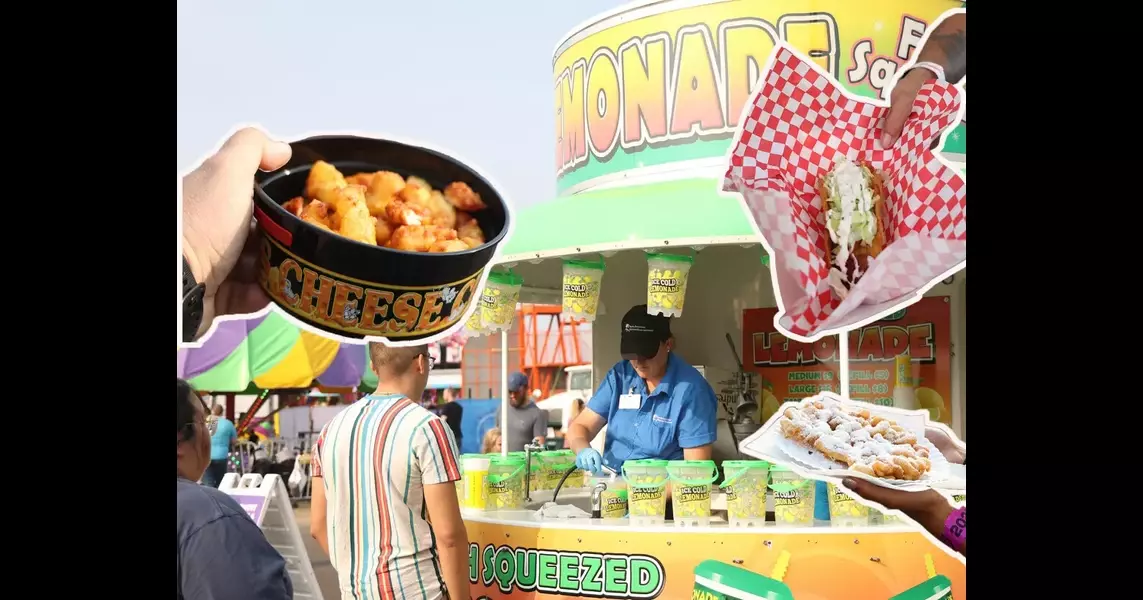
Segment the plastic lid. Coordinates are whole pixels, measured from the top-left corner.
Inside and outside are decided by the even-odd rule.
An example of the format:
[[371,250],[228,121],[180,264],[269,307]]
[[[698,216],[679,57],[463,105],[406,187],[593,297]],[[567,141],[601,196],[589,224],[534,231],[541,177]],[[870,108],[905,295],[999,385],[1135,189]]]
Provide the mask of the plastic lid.
[[784,465],[776,464],[771,464],[770,469],[771,472],[789,472],[793,470],[789,467]]
[[[952,598],[951,591],[952,583],[946,576],[938,574],[924,582],[897,595],[893,596],[890,600],[929,600],[935,597],[943,600],[947,598]],[[944,593],[936,597],[937,593]]]
[[694,257],[690,255],[686,255],[663,253],[646,253],[647,259],[655,259],[683,263],[693,264],[694,260]]
[[544,454],[547,456],[568,456],[575,457],[575,452],[570,449],[558,449],[556,450],[548,451]]
[[630,460],[624,461],[623,466],[624,468],[637,467],[642,467],[663,468],[667,466],[669,461],[658,459],[639,459],[637,460]]
[[723,469],[760,469],[771,468],[771,464],[769,462],[761,460],[726,460],[722,462]]
[[714,560],[705,560],[697,565],[694,570],[694,575],[708,580],[715,581],[726,587],[751,594],[755,596],[780,600],[793,600],[792,592],[787,585],[769,577],[741,568]]
[[526,460],[521,456],[514,456],[510,454],[509,456],[505,457],[506,456],[494,455],[489,457],[491,465],[510,466],[522,466]]
[[491,459],[489,456],[478,454],[466,454],[461,456],[460,464],[460,468],[463,472],[469,466],[479,469],[487,469],[491,463]]
[[712,460],[673,460],[668,462],[668,466],[672,468],[694,468],[713,469],[716,463]]
[[563,259],[563,265],[567,266],[604,271],[605,269],[605,264],[604,259],[601,255],[598,260],[594,261],[581,259]]
[[487,281],[490,283],[494,283],[502,285],[508,285],[513,286],[522,285],[523,279],[513,271],[509,270],[505,271],[494,271],[490,272]]

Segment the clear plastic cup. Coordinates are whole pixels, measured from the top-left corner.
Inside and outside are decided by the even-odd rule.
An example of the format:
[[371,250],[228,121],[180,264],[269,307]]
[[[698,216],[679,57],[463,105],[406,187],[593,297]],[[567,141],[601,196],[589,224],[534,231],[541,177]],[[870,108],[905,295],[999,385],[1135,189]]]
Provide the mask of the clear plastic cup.
[[[544,466],[544,475],[546,479],[543,489],[555,490],[560,481],[575,464],[575,453],[570,450],[555,450],[542,453],[541,459]],[[564,480],[561,490],[582,488],[584,480],[583,471],[576,470]]]
[[815,502],[814,493],[815,489],[814,480],[806,478],[781,465],[773,465],[770,470],[771,483],[770,487],[774,502],[775,521],[779,526],[813,526]]
[[631,525],[638,526],[659,525],[665,521],[666,507],[666,487],[668,482],[667,461],[654,459],[626,460],[620,469],[628,487],[628,506]]
[[550,451],[538,451],[531,453],[531,463],[529,471],[530,475],[530,491],[534,491],[551,489],[548,485],[549,478],[548,475],[548,468],[544,460],[544,455]]
[[831,526],[836,527],[848,527],[867,526],[870,521],[870,508],[858,502],[843,488],[838,486],[831,482],[828,486],[829,513]]
[[681,317],[683,310],[689,270],[694,260],[692,256],[672,254],[647,253],[648,266],[647,309],[649,315],[661,314],[668,317]]
[[601,257],[597,262],[589,261],[565,259],[563,263],[562,308],[562,316],[583,319],[587,321],[595,321],[599,300],[601,285],[605,268],[604,262]]
[[770,466],[769,462],[757,460],[729,460],[723,462],[724,481],[720,486],[726,495],[728,521],[731,527],[763,527],[766,519],[766,495]]
[[876,509],[870,509],[870,518],[869,523],[872,525],[900,525],[904,524],[902,518],[896,515],[884,513]]
[[492,333],[511,328],[516,312],[520,289],[524,280],[513,272],[509,271],[493,271],[489,275],[482,293],[480,307],[482,324],[486,333]]
[[488,491],[487,510],[518,510],[524,508],[524,481],[525,461],[522,456],[491,456],[490,461],[490,466],[488,478]]
[[491,462],[488,457],[477,454],[467,454],[461,456],[462,484],[460,498],[462,508],[474,510],[486,510],[488,498],[488,478]]
[[629,507],[629,493],[627,484],[621,477],[603,476],[596,476],[588,479],[587,486],[593,489],[600,482],[607,487],[601,492],[599,497],[600,501],[599,506],[600,518],[611,521],[627,518]]
[[487,332],[482,321],[482,309],[480,305],[475,308],[466,322],[464,328],[465,333],[471,337],[479,337],[485,335]]
[[716,464],[711,460],[699,460],[695,461],[677,460],[668,462],[667,468],[671,485],[671,500],[673,507],[673,519],[678,527],[701,527],[709,525],[711,513],[711,490],[713,481],[717,478]]

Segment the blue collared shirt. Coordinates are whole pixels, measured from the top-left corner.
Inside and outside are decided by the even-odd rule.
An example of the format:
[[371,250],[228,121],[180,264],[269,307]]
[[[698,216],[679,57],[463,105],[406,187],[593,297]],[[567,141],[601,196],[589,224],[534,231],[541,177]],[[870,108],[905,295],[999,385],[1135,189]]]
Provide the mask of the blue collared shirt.
[[[617,363],[606,376],[586,406],[607,420],[607,428],[603,463],[618,472],[624,461],[649,458],[676,460],[683,458],[683,449],[712,444],[716,440],[717,399],[712,388],[696,369],[671,352],[664,377],[652,394],[648,394],[646,383],[626,360]],[[628,393],[639,394],[639,409],[619,409],[619,396]]]

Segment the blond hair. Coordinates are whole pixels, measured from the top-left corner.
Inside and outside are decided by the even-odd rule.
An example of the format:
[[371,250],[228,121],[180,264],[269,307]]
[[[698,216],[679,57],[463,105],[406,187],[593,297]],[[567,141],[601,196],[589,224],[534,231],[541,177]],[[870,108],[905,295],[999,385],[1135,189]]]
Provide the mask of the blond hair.
[[583,411],[585,404],[583,400],[576,398],[572,403],[570,413],[571,413],[567,423],[571,424],[579,415]]
[[371,364],[375,372],[383,372],[398,375],[407,372],[417,357],[428,353],[428,345],[422,345],[407,347],[390,347],[378,342],[369,342],[369,351]]
[[482,453],[486,454],[498,451],[496,447],[500,445],[501,441],[501,436],[500,429],[495,427],[488,430],[485,434],[482,443]]

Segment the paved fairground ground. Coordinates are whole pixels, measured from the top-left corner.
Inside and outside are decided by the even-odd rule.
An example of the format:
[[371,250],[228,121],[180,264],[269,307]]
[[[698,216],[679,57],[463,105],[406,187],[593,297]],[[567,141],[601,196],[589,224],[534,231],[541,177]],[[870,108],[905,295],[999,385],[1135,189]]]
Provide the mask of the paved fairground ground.
[[295,518],[302,537],[305,541],[308,554],[323,596],[324,600],[335,600],[339,599],[337,575],[328,558],[317,543],[310,535],[309,531],[310,523],[309,501],[301,501],[295,509]]

